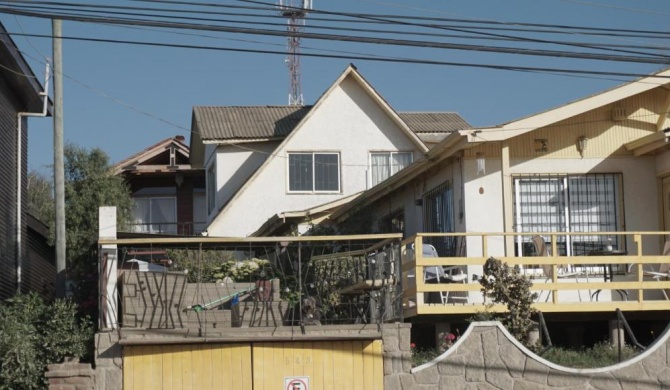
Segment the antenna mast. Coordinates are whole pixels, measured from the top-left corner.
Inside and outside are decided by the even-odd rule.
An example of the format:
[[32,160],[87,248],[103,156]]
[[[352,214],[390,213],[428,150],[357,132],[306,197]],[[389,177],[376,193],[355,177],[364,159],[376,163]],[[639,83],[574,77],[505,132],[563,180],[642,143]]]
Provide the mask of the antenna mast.
[[300,106],[304,105],[301,84],[300,53],[300,45],[301,39],[300,35],[304,30],[306,14],[312,9],[312,0],[279,0],[279,9],[280,15],[287,18],[288,42],[288,56],[286,60],[289,70],[289,87],[288,104],[292,106]]

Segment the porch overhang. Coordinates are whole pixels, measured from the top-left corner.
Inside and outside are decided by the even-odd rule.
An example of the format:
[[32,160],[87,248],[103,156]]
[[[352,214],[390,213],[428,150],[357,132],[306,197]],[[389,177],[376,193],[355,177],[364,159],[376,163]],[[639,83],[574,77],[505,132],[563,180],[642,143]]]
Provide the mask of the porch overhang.
[[640,156],[656,154],[662,151],[670,149],[670,145],[669,141],[670,135],[670,127],[664,129],[625,144],[625,148],[629,151],[633,152],[634,156]]

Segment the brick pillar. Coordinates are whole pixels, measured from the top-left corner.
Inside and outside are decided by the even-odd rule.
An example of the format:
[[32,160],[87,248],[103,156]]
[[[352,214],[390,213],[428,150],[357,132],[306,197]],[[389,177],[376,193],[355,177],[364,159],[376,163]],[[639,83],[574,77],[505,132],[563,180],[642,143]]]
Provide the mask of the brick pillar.
[[49,383],[49,390],[95,390],[95,373],[90,364],[80,363],[78,358],[66,358],[64,363],[48,365],[48,371],[44,374]]

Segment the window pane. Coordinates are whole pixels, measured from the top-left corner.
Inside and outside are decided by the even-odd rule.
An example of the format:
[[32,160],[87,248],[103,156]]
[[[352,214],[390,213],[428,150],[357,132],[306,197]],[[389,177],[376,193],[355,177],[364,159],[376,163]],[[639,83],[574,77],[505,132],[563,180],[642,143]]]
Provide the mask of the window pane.
[[151,220],[150,205],[150,198],[135,198],[134,200],[135,204],[133,213],[135,226],[133,230],[136,232],[149,232],[149,224]]
[[153,198],[151,201],[151,214],[152,232],[157,233],[163,233],[176,234],[177,230],[176,222],[176,215],[175,198]]
[[389,153],[371,153],[371,185],[374,186],[383,181],[389,177]]
[[335,154],[314,154],[315,186],[314,191],[339,191],[339,155]]
[[205,198],[204,194],[200,193],[193,193],[193,234],[199,234],[206,228],[207,215],[205,207]]
[[408,166],[412,163],[413,155],[411,152],[400,152],[396,153],[393,153],[392,158],[392,164],[391,174],[394,174]]
[[313,177],[312,154],[306,154],[289,154],[289,191],[313,191]]

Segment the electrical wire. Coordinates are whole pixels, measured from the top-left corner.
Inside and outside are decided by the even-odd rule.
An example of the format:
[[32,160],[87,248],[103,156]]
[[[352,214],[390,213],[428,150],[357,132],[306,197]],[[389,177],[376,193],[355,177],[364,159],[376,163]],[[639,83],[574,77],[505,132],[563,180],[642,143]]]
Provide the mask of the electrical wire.
[[[303,57],[309,57],[371,61],[399,63],[449,66],[460,67],[469,67],[487,69],[503,70],[546,73],[560,73],[588,75],[631,77],[645,77],[649,76],[648,74],[592,70],[568,69],[503,65],[487,64],[466,63],[432,60],[404,59],[400,58],[383,58],[368,56],[360,56],[310,53],[302,52],[299,55]],[[86,37],[67,36],[62,36],[61,39],[68,40],[102,43],[110,43],[145,46],[190,49],[222,51],[263,54],[269,54],[288,55],[289,53],[285,51],[279,51],[211,46],[183,44],[173,44],[144,41],[135,41]],[[51,35],[39,34],[24,34],[32,37],[51,38]],[[661,79],[670,78],[670,76],[657,75],[653,77]],[[10,35],[22,35],[17,33],[10,33]]]
[[[446,49],[538,56],[625,62],[656,64],[670,64],[670,57],[665,56],[657,59],[646,57],[641,57],[617,55],[604,55],[592,53],[585,53],[545,50],[523,49],[503,47],[495,47],[476,45],[469,45],[423,41],[401,40],[380,38],[360,37],[329,34],[301,33],[289,33],[285,31],[265,30],[250,28],[204,25],[200,25],[196,28],[192,25],[177,23],[141,20],[132,20],[113,18],[96,18],[59,14],[46,14],[28,11],[22,11],[0,7],[0,12],[10,13],[41,18],[58,18],[67,20],[111,24],[117,24],[138,25],[156,27],[167,27],[183,29],[198,29],[212,31],[241,33],[259,35],[280,36],[284,37],[289,36],[313,39],[362,43],[371,43],[388,45]],[[93,40],[100,42],[105,40],[95,39]],[[106,40],[106,41],[110,42],[119,40]],[[181,47],[187,47],[190,45],[182,45]]]

